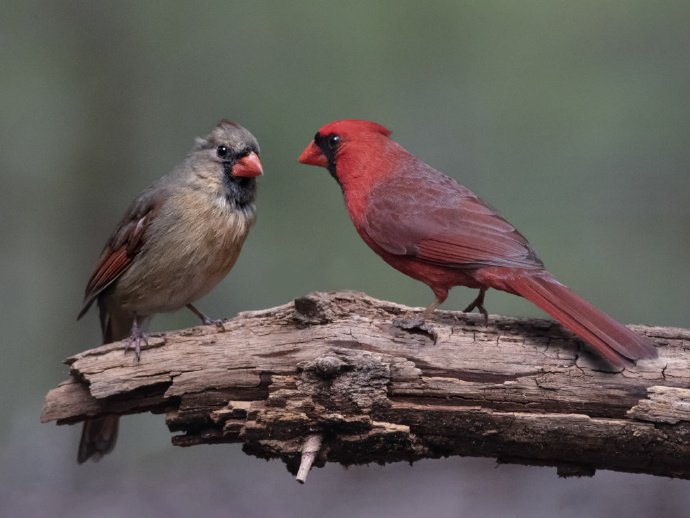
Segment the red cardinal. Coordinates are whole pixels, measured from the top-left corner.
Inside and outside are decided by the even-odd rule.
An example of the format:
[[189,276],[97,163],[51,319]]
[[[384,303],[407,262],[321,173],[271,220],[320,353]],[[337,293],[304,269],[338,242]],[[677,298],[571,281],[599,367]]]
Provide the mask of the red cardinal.
[[389,264],[403,273],[428,285],[437,297],[424,313],[425,318],[444,302],[452,286],[464,286],[481,290],[465,311],[477,308],[486,318],[488,314],[483,305],[486,289],[493,288],[524,297],[545,311],[592,346],[615,366],[630,366],[637,359],[657,357],[656,348],[650,340],[635,333],[605,314],[561,284],[547,271],[526,238],[471,191],[420,160],[389,138],[391,132],[380,124],[359,120],[341,120],[323,126],[299,157],[299,163],[325,167],[341,186],[350,218],[362,239]]

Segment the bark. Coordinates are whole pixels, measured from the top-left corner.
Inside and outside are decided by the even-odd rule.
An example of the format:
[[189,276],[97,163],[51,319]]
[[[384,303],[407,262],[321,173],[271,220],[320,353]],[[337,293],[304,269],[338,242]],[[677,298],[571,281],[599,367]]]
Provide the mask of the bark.
[[418,315],[422,311],[351,292],[315,293],[273,309],[242,313],[225,323],[225,332],[206,326],[150,336],[139,362],[118,342],[89,350],[66,360],[72,375],[47,395],[41,420],[68,424],[101,414],[163,413],[176,446],[241,442],[245,452],[263,458],[281,458],[302,483],[311,465],[322,466],[328,461],[347,465],[372,462],[383,463],[453,455],[494,457],[500,462],[556,466],[560,475],[591,475],[598,468],[690,479],[690,330],[631,325],[634,330],[652,338],[659,347],[659,359],[640,361],[634,369],[614,369],[598,358],[569,333],[552,321],[491,316],[487,325],[479,315],[438,310],[425,328],[401,329],[393,320]]

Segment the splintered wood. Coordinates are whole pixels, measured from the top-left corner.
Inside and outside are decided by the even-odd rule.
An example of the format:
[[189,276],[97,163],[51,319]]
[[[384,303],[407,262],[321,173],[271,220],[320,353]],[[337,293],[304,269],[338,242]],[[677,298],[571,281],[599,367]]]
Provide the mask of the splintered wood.
[[633,326],[634,330],[650,337],[659,347],[659,359],[640,361],[635,369],[612,369],[554,321],[491,316],[486,326],[481,316],[439,310],[423,328],[399,328],[393,321],[419,315],[421,311],[352,292],[315,293],[274,309],[242,313],[225,323],[225,333],[210,325],[151,336],[139,362],[118,342],[93,349],[67,359],[72,375],[47,395],[41,420],[69,424],[106,413],[164,412],[175,446],[241,442],[245,452],[263,458],[281,458],[302,483],[310,469],[332,461],[346,465],[375,462],[411,461],[453,455],[494,457],[500,462],[555,466],[561,476],[592,475],[597,468],[690,478],[690,331],[683,329]]

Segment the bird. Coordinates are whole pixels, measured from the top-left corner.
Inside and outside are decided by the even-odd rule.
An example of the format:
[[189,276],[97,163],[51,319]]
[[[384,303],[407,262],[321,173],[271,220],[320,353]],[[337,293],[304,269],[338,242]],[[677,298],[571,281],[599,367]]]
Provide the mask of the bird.
[[452,286],[463,286],[480,291],[465,311],[479,310],[487,323],[488,313],[484,305],[486,291],[491,288],[523,297],[543,310],[591,346],[615,367],[631,367],[637,360],[657,357],[657,350],[652,341],[628,329],[562,284],[546,269],[530,243],[515,227],[469,189],[419,159],[391,138],[391,131],[377,123],[365,120],[348,119],[334,121],[321,127],[298,158],[299,163],[326,168],[342,189],[348,214],[357,232],[367,245],[387,263],[401,272],[429,286],[436,297],[422,315],[422,323],[446,299]]
[[[145,190],[132,202],[107,242],[86,287],[83,306],[77,318],[82,318],[95,301],[98,305],[103,343],[124,340],[126,352],[133,345],[136,361],[140,360],[142,343],[147,343],[145,330],[153,315],[187,307],[206,325],[215,325],[222,330],[222,321],[211,319],[194,306],[193,302],[210,292],[230,271],[237,260],[246,237],[256,218],[256,177],[263,174],[258,141],[246,128],[230,120],[222,119],[206,137],[196,139],[192,149],[180,164]],[[84,421],[77,459],[80,464],[89,459],[96,461],[114,449],[118,431],[118,415],[108,415]]]

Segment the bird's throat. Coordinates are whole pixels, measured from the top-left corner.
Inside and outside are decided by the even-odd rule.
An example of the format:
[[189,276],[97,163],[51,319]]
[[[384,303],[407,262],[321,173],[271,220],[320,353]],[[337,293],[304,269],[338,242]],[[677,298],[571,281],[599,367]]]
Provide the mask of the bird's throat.
[[231,176],[231,168],[224,168],[224,176],[225,197],[228,203],[240,209],[252,204],[255,200],[256,194],[256,182],[255,178],[247,177],[239,177]]

